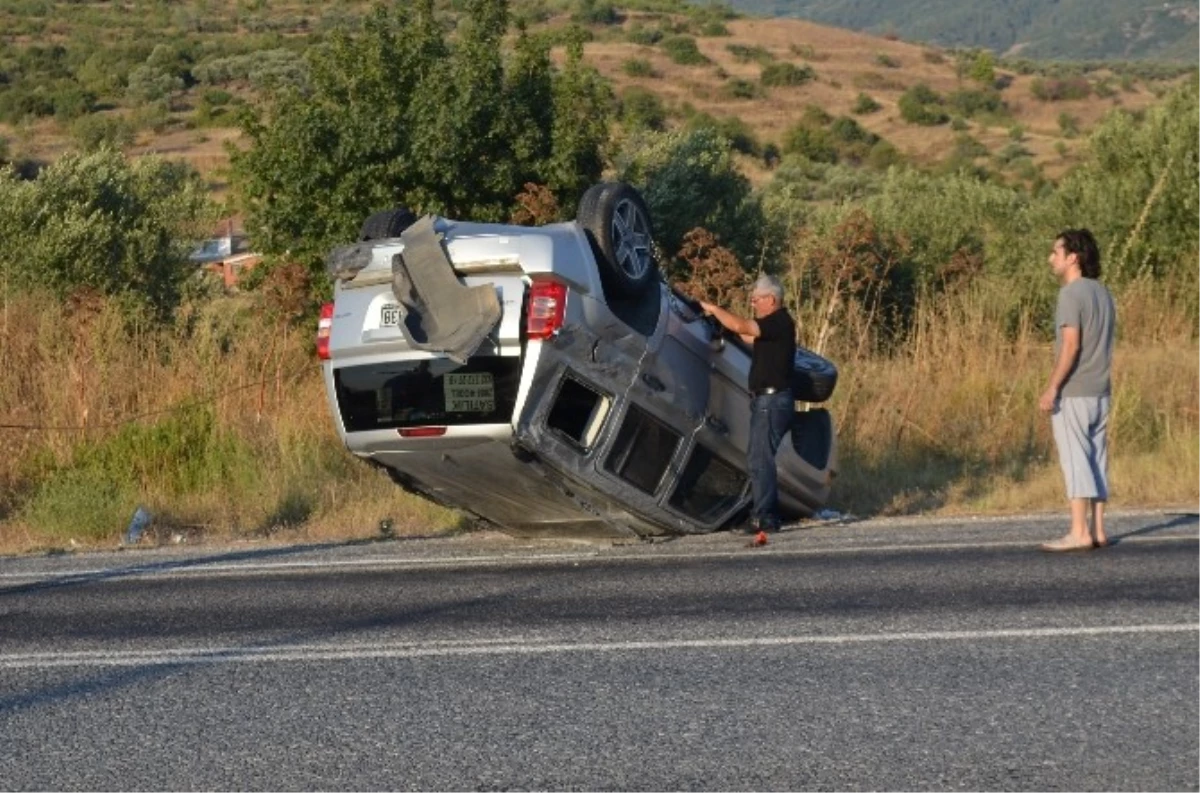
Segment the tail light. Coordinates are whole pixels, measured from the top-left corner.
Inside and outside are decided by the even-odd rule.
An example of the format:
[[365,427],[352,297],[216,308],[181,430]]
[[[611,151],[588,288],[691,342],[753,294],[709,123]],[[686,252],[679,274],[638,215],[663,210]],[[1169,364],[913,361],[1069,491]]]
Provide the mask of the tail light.
[[531,285],[528,294],[526,310],[526,332],[528,340],[545,339],[554,335],[562,327],[565,310],[567,287],[562,283],[551,280],[534,280]]
[[334,307],[334,303],[324,303],[321,307],[320,311],[316,341],[317,355],[320,360],[329,360],[330,356],[329,348],[333,314]]
[[402,428],[398,430],[399,436],[407,438],[438,437],[445,435],[447,427],[443,426],[420,426],[418,427]]

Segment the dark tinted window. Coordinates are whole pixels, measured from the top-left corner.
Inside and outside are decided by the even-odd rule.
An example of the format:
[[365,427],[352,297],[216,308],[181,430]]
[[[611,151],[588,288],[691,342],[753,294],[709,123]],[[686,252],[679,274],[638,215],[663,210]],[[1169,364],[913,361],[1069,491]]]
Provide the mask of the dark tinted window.
[[630,405],[625,418],[605,465],[606,469],[612,472],[644,492],[652,495],[657,490],[663,475],[679,444],[680,435],[634,405]]
[[672,507],[702,523],[708,523],[717,519],[733,508],[740,499],[746,485],[746,478],[739,470],[717,457],[705,447],[696,445],[669,503]]
[[478,357],[461,366],[448,359],[429,359],[337,368],[333,373],[338,405],[347,432],[429,425],[459,425],[509,423],[513,414],[520,375],[520,357]]

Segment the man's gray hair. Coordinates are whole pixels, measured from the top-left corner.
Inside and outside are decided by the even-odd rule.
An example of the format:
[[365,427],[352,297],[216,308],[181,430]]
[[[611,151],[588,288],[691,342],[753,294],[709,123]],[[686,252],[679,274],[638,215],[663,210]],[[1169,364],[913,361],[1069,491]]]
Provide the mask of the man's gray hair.
[[753,292],[756,294],[763,294],[772,296],[781,306],[783,303],[783,288],[780,282],[776,277],[764,274],[759,277],[755,284]]

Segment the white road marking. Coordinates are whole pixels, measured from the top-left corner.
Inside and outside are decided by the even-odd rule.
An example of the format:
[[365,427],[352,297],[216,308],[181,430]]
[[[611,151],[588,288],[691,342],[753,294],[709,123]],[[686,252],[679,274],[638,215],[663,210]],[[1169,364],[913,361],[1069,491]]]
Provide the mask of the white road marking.
[[[922,551],[1012,548],[1036,549],[1037,541],[1019,540],[906,544],[902,543],[788,547],[775,544],[753,549],[745,548],[748,538],[734,549],[726,550],[625,554],[604,549],[579,552],[447,556],[422,559],[394,557],[363,559],[270,561],[264,562],[208,563],[201,557],[176,560],[148,561],[144,564],[121,567],[33,572],[0,572],[0,580],[51,585],[77,581],[95,583],[132,577],[157,578],[210,576],[236,576],[250,574],[282,574],[360,569],[398,570],[482,567],[500,564],[516,566],[572,561],[637,562],[660,562],[666,560],[748,559],[764,556],[814,556],[871,552]],[[1120,545],[1184,542],[1197,542],[1197,536],[1172,535],[1123,539]]]
[[1010,639],[1050,639],[1155,634],[1198,633],[1200,625],[1187,623],[1141,625],[912,632],[693,639],[646,641],[568,642],[510,637],[478,640],[258,646],[192,647],[123,651],[92,651],[0,654],[0,669],[29,669],[188,665],[234,663],[439,658],[452,657],[545,655],[587,653],[766,648],[777,647]]

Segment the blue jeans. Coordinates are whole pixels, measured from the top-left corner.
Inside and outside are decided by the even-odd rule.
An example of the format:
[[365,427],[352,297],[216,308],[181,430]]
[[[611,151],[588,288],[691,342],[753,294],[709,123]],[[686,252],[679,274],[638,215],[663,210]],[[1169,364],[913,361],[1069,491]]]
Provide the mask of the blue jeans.
[[753,501],[750,519],[762,527],[779,527],[779,522],[777,474],[775,456],[782,438],[790,426],[794,411],[794,397],[790,391],[786,390],[774,394],[752,397],[750,404],[751,413],[749,446],[747,452],[747,472],[750,479]]

